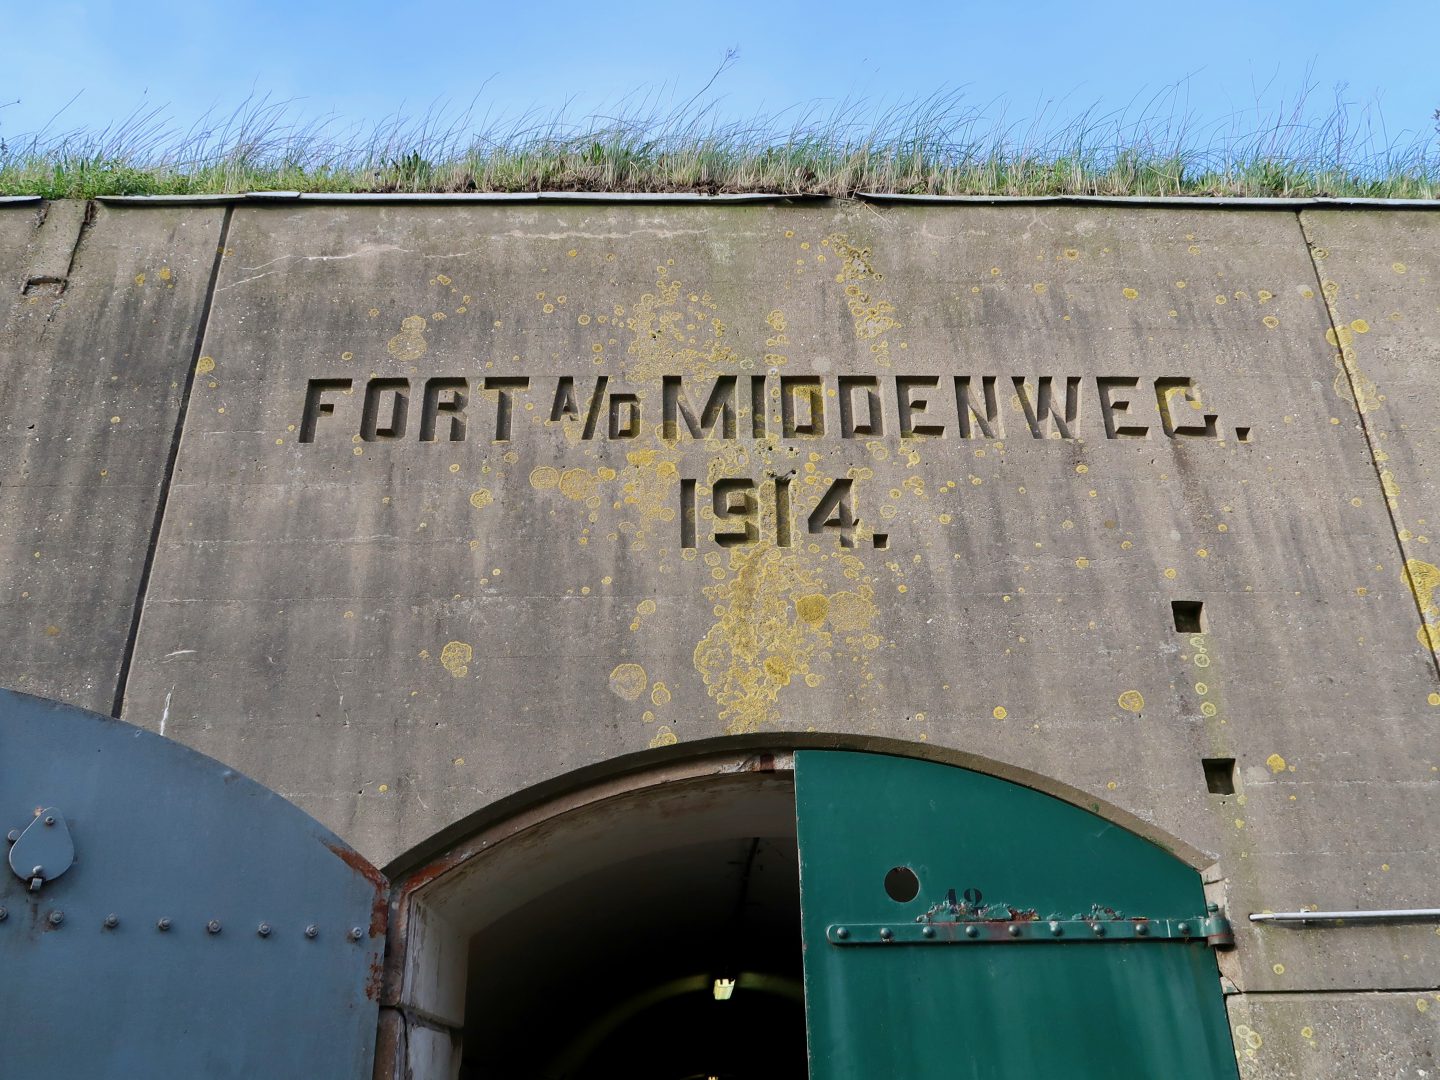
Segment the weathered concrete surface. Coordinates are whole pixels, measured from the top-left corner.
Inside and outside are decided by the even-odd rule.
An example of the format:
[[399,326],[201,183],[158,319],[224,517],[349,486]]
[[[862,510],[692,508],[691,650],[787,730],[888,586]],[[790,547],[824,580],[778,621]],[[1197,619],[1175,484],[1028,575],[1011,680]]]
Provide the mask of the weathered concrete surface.
[[1419,640],[1440,655],[1440,555],[1430,544],[1440,510],[1440,416],[1436,409],[1435,371],[1440,360],[1440,216],[1430,214],[1305,212],[1301,217],[1318,268],[1332,323],[1326,339],[1335,355],[1336,389],[1358,404],[1405,558],[1404,579],[1413,593],[1424,625],[1417,631]]
[[84,203],[59,203],[41,213],[31,206],[0,211],[0,259],[7,317],[0,334],[0,439],[6,468],[0,474],[0,612],[7,630],[0,638],[0,680],[7,686],[107,713],[113,706],[195,336],[215,256],[222,211],[167,210],[123,211],[97,209],[91,226]]
[[1227,998],[1242,1080],[1307,1080],[1312,1077],[1384,1078],[1388,1080],[1434,1077],[1440,1050],[1440,992],[1426,991],[1367,994],[1251,994]]
[[[1211,854],[1240,943],[1221,963],[1256,1011],[1318,992],[1440,985],[1440,939],[1427,927],[1254,931],[1244,915],[1267,909],[1434,906],[1440,683],[1405,558],[1422,559],[1437,389],[1423,377],[1436,337],[1434,214],[1305,216],[1313,257],[1294,212],[1048,208],[822,207],[409,206],[241,207],[233,211],[140,626],[123,715],[209,752],[292,798],[379,863],[476,809],[566,771],[652,746],[743,732],[901,738],[922,754],[971,753],[1051,778],[1149,822],[1156,833]],[[104,303],[118,305],[138,273],[208,257],[178,238],[219,228],[216,211],[140,210],[101,217],[81,247],[86,274],[94,251],[113,251]],[[698,427],[716,378],[736,376],[734,432],[719,413],[710,439],[663,431],[665,378],[678,376]],[[154,400],[183,388],[197,317],[183,306],[156,324]],[[1370,322],[1355,356],[1386,397],[1379,410],[1355,406],[1355,363],[1337,365],[1331,314]],[[1254,1076],[1355,1076],[1344,1053],[1307,1060],[1297,1050],[1247,1064]],[[1066,439],[1031,437],[1042,376],[1061,403],[1074,377],[1079,408]],[[996,432],[959,435],[956,376],[984,414],[985,376],[995,376]],[[780,379],[821,378],[825,434],[806,435],[806,402],[785,411]],[[104,501],[104,447],[58,455],[85,498]],[[848,549],[816,506],[847,479],[858,523]],[[55,656],[104,691],[108,663],[61,635]],[[841,419],[840,375],[873,379],[884,430],[865,433],[867,384],[855,384],[849,427]],[[1430,1045],[1433,1029],[1376,1017],[1407,1062]],[[100,379],[61,401],[78,416],[113,416]],[[123,568],[144,554],[149,518],[132,534],[102,525]],[[1201,759],[1235,757],[1234,794],[1208,792]],[[35,690],[42,665],[0,656],[0,681]],[[1203,633],[1176,631],[1172,601],[1203,601]],[[747,496],[724,479],[755,483],[754,537],[739,514],[715,519]],[[77,542],[67,582],[105,565]],[[3,549],[7,574],[24,575],[27,537]],[[766,419],[758,437],[749,392],[762,375]],[[395,426],[395,382],[408,379],[404,433]],[[26,607],[17,618],[30,637],[53,621]],[[1366,351],[1394,332],[1396,368]],[[448,407],[464,388],[463,439]],[[13,416],[44,412],[5,394]],[[35,370],[58,380],[61,352]],[[39,692],[74,693],[57,674]],[[690,479],[698,514],[685,536]],[[151,469],[148,448],[124,459]]]

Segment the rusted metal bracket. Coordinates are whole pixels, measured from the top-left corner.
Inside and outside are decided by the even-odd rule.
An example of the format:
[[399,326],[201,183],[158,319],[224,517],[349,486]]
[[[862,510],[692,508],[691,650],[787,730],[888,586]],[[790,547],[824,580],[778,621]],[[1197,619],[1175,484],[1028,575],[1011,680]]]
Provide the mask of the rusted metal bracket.
[[1229,921],[1218,912],[1191,918],[1157,919],[1153,918],[976,920],[929,921],[889,924],[837,924],[826,927],[827,941],[836,946],[1007,944],[1028,943],[1070,944],[1115,941],[1202,941],[1215,948],[1234,944]]

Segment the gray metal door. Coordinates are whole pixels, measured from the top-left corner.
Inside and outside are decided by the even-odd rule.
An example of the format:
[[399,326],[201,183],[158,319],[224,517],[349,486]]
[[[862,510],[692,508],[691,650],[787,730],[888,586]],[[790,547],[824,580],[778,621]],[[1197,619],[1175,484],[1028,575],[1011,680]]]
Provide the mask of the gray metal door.
[[378,871],[311,818],[279,796],[210,758],[121,721],[0,689],[0,832],[8,832],[7,865],[0,868],[0,1058],[3,1075],[54,1080],[293,1077],[314,1080],[369,1077],[374,1046],[389,887]]

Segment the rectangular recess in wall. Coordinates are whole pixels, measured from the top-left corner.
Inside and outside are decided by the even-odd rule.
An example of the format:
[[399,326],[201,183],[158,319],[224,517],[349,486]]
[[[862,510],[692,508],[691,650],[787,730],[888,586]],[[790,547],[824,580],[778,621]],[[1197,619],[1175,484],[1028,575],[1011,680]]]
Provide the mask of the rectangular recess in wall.
[[1179,633],[1205,633],[1203,610],[1203,601],[1177,600],[1172,602],[1172,611],[1175,631]]
[[1213,794],[1231,795],[1235,792],[1234,778],[1235,758],[1204,758],[1202,762],[1208,791]]

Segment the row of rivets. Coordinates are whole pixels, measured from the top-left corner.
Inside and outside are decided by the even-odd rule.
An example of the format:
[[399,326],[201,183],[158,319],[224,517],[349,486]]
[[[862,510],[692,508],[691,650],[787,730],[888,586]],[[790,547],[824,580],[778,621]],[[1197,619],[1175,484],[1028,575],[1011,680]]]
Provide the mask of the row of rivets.
[[[58,909],[50,912],[47,919],[50,925],[58,927],[65,922],[65,913]],[[118,915],[111,913],[106,915],[102,921],[102,926],[106,929],[116,929],[121,923]],[[351,927],[346,936],[351,942],[359,942],[364,936],[363,927]],[[206,932],[212,935],[218,935],[222,929],[221,921],[211,919],[206,924]],[[162,917],[156,921],[156,929],[161,932],[168,932],[172,927],[172,920],[167,917]],[[273,927],[267,922],[261,922],[257,928],[257,933],[261,938],[270,937]],[[313,923],[305,927],[304,934],[307,939],[316,939],[319,934],[319,927]],[[8,909],[0,905],[0,923],[8,918]]]

